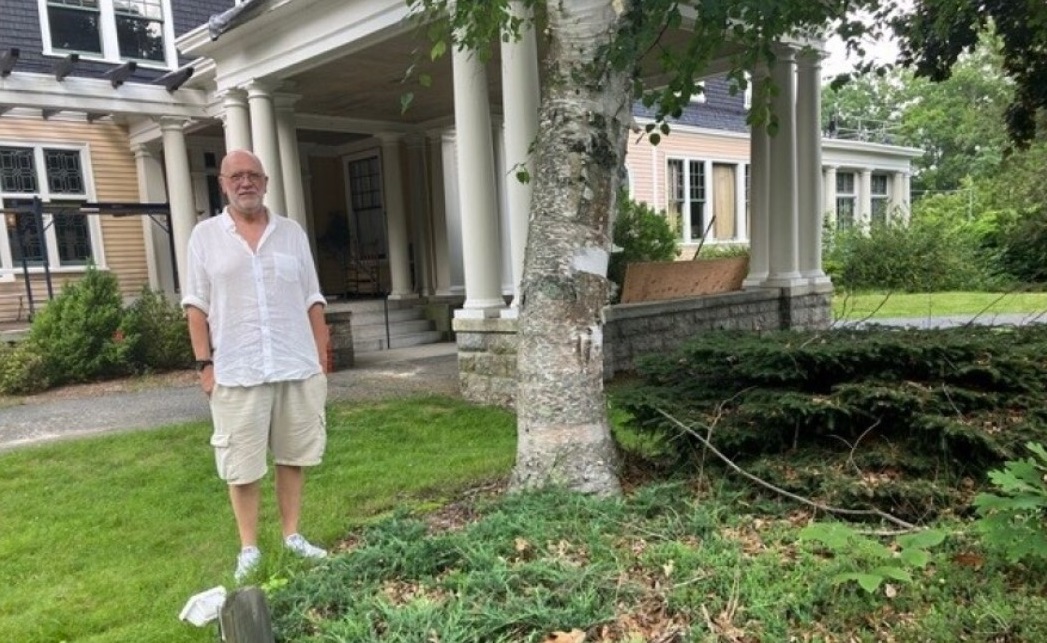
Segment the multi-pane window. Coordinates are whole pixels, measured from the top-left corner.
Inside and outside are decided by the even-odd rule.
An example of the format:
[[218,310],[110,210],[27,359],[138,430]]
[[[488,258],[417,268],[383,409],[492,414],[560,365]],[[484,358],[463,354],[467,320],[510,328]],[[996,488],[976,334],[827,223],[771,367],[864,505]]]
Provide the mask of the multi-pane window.
[[871,209],[871,224],[882,224],[887,221],[888,205],[888,178],[886,174],[875,174],[871,174],[870,185]]
[[60,54],[70,52],[114,62],[132,60],[168,66],[175,65],[173,48],[168,46],[173,39],[173,30],[170,24],[170,0],[38,0],[41,4],[45,42],[50,48],[45,53]]
[[347,161],[347,169],[350,199],[352,214],[350,218],[352,225],[351,235],[355,235],[353,250],[362,258],[384,258],[386,254],[384,209],[383,204],[383,183],[380,158],[376,155],[369,154]]
[[701,240],[704,232],[705,210],[707,198],[706,189],[705,162],[698,160],[669,159],[667,163],[667,174],[668,186],[667,203],[670,225],[684,243],[694,243]]
[[99,55],[103,54],[102,42],[101,15],[98,0],[47,0],[47,19],[50,26],[51,44],[54,49]]
[[29,210],[35,196],[44,202],[44,216],[39,218],[27,212],[5,216],[4,222],[11,262],[15,267],[22,264],[41,265],[46,260],[50,265],[65,266],[84,265],[92,259],[93,244],[91,226],[86,216],[71,211],[88,198],[81,150],[13,145],[0,145],[0,201],[4,208]]
[[851,172],[838,172],[836,176],[836,200],[837,228],[846,229],[853,227],[855,221],[856,199],[857,199],[855,173]]

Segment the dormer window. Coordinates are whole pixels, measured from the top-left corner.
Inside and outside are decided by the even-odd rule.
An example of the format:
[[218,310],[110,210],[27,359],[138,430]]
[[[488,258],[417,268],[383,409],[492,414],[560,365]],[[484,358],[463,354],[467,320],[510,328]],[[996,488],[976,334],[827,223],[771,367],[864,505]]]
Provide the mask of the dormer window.
[[77,53],[86,58],[118,63],[130,60],[172,69],[177,64],[169,0],[38,0],[41,6],[42,26],[45,54],[58,55]]

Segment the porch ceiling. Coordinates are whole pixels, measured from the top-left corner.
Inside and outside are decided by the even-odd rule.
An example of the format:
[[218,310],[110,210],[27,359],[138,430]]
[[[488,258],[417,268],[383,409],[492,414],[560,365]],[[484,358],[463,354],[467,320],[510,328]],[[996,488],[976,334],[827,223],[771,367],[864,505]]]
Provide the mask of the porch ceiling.
[[[446,55],[436,62],[429,61],[428,53],[429,45],[414,33],[404,33],[338,59],[287,77],[290,91],[302,96],[295,108],[300,114],[351,119],[372,122],[383,122],[415,127],[433,123],[445,123],[454,118],[453,83],[450,55]],[[489,96],[493,106],[501,93],[498,53],[487,69]],[[402,96],[413,91],[414,97],[406,113],[401,110]],[[424,88],[418,81],[422,73],[430,75],[433,84]],[[405,73],[415,63],[415,72],[412,78],[405,80]]]

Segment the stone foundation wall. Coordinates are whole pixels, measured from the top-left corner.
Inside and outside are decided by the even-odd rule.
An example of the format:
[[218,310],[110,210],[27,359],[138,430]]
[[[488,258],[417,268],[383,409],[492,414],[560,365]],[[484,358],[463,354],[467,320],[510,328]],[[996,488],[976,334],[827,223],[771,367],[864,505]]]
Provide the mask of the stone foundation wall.
[[[604,310],[604,373],[606,379],[634,369],[636,358],[644,354],[669,352],[704,330],[724,329],[739,330],[820,329],[830,326],[832,286],[826,284],[786,289],[754,289],[685,299],[611,306]],[[460,388],[464,398],[474,402],[512,408],[515,398],[516,349],[516,319],[454,319],[454,326],[458,344]]]
[[349,369],[354,365],[355,357],[351,325],[352,312],[348,309],[342,310],[331,310],[329,306],[325,311],[325,320],[329,328],[330,338],[328,361],[328,370],[332,372]]
[[459,376],[459,386],[463,398],[473,402],[511,408],[515,405],[516,382],[517,320],[500,318],[478,319],[455,318],[452,323],[458,348]]

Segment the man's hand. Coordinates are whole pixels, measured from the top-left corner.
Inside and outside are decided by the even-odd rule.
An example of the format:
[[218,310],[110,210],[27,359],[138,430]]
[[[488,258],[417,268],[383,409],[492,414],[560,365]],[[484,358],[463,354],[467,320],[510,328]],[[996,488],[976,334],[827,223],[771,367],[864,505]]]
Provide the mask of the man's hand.
[[199,371],[199,379],[201,388],[206,395],[210,397],[214,387],[215,382],[214,377],[214,369],[213,365],[208,365]]

